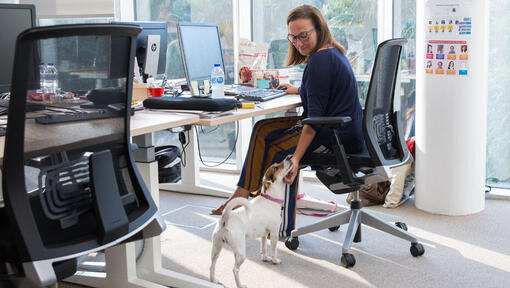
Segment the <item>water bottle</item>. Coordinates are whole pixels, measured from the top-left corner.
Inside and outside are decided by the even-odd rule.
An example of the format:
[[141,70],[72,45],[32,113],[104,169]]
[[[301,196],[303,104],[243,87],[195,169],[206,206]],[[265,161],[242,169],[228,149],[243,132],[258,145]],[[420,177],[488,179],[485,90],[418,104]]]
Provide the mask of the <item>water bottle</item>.
[[40,77],[40,89],[44,94],[46,91],[46,68],[43,62],[41,62],[39,67]]
[[223,98],[224,96],[224,72],[221,68],[221,64],[214,64],[214,67],[211,72],[212,98]]
[[46,73],[47,77],[46,78],[47,84],[46,88],[48,93],[56,94],[58,89],[58,72],[56,68],[53,63],[48,63],[47,67],[46,68]]

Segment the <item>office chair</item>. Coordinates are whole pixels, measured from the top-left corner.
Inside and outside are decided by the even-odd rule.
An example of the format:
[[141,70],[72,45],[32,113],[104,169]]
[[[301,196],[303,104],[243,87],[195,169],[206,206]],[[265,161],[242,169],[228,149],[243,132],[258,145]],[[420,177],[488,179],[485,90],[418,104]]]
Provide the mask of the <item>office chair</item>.
[[394,111],[394,95],[402,46],[408,41],[404,39],[393,39],[383,42],[378,46],[365,105],[363,123],[363,133],[366,146],[365,152],[360,154],[346,154],[339,137],[334,129],[351,121],[351,117],[315,117],[304,119],[303,124],[317,124],[329,127],[333,145],[332,152],[328,153],[310,153],[305,155],[300,163],[304,166],[310,166],[315,171],[319,180],[335,194],[354,193],[349,210],[331,216],[317,223],[293,230],[285,243],[290,250],[298,249],[299,243],[297,236],[328,228],[331,232],[337,230],[340,225],[349,223],[342,249],[341,263],[346,267],[351,267],[355,265],[355,256],[349,252],[352,242],[361,242],[361,223],[411,242],[411,254],[416,257],[424,254],[424,248],[412,234],[408,233],[405,223],[399,222],[395,225],[389,224],[364,210],[359,197],[359,190],[366,185],[385,181],[391,178],[390,168],[410,162],[412,158],[403,139],[400,111]]
[[[159,235],[165,227],[155,204],[136,167],[130,142],[130,108],[136,35],[142,30],[136,26],[108,24],[81,24],[31,28],[21,33],[17,40],[2,171],[4,204],[0,209],[0,282],[16,287],[48,286],[75,273],[78,257],[126,242]],[[40,103],[48,106],[45,112],[25,112],[25,106],[33,97],[33,91],[27,91],[29,81],[39,81],[39,71],[24,59],[32,58],[47,63],[54,63],[59,71],[58,80],[78,77],[83,80],[76,84],[77,90],[73,89],[73,81],[67,81],[60,94],[46,95]],[[84,84],[88,90],[101,89],[118,89],[123,92],[121,97],[105,101],[108,105],[85,110],[79,106],[95,107],[85,97]],[[68,122],[65,118],[52,124],[41,124],[39,117],[62,115],[76,115],[76,113],[104,113],[104,118]],[[105,93],[102,97],[110,97],[112,93]]]

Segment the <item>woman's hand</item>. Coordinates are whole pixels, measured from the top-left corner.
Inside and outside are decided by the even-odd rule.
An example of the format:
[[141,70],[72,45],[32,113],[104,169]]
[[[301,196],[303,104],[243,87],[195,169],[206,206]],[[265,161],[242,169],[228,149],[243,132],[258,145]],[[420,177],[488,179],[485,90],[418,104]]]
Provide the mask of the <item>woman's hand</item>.
[[287,94],[299,94],[299,92],[298,88],[289,84],[281,84],[277,86],[276,89],[280,89],[285,87],[286,89]]
[[292,159],[291,157],[292,166],[291,170],[288,173],[284,178],[283,181],[287,184],[292,184],[294,181],[298,173],[299,164],[300,160],[295,157],[293,157]]

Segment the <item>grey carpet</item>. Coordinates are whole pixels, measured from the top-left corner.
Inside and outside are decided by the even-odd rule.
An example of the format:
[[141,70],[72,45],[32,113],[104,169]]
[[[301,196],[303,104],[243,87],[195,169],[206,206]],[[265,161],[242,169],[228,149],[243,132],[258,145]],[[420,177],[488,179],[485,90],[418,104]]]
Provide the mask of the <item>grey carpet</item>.
[[[241,280],[249,287],[510,287],[510,232],[508,221],[510,214],[510,201],[487,200],[485,210],[478,214],[466,216],[443,216],[426,213],[415,208],[412,199],[399,208],[389,209],[377,206],[367,208],[385,220],[406,222],[410,232],[415,234],[425,246],[426,252],[422,257],[415,258],[410,255],[408,242],[369,228],[362,229],[363,242],[353,244],[352,252],[356,258],[356,265],[348,270],[340,266],[341,249],[346,227],[342,226],[338,232],[323,231],[299,237],[300,245],[296,251],[289,251],[281,241],[278,245],[278,253],[283,262],[280,266],[259,261],[259,241],[250,239],[247,244],[247,259],[241,267]],[[216,207],[225,201],[220,198],[162,192],[160,202],[168,227],[162,237],[163,267],[205,279],[209,277],[211,237],[217,217],[208,215],[208,208]],[[235,287],[232,271],[234,261],[232,251],[224,249],[217,263],[217,278],[227,287]],[[346,210],[345,195],[333,195],[321,184],[306,183],[303,187],[308,195],[325,200],[335,200]],[[221,176],[211,173],[204,179],[210,183],[235,183],[235,176]],[[318,221],[320,217],[298,215],[297,227]]]

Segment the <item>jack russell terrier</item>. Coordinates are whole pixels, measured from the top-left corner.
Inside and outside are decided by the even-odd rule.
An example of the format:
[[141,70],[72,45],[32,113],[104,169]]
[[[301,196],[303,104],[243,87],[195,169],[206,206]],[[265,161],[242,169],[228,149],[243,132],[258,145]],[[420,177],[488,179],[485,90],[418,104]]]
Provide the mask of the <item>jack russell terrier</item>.
[[[235,265],[233,271],[237,287],[247,287],[240,283],[239,270],[246,257],[246,240],[260,238],[261,240],[261,260],[267,262],[271,261],[274,265],[282,263],[277,257],[277,251],[276,249],[281,221],[281,213],[283,201],[285,198],[285,184],[283,180],[292,167],[291,159],[292,155],[288,155],[282,162],[271,165],[266,171],[263,178],[260,197],[249,200],[241,197],[232,199],[225,207],[222,217],[219,219],[212,237],[213,242],[211,254],[210,281],[217,283],[215,276],[215,264],[224,245],[227,244],[231,247],[235,257]],[[267,257],[266,244],[266,240],[269,233],[271,248],[271,257]],[[239,209],[232,210],[235,206],[241,206]]]

